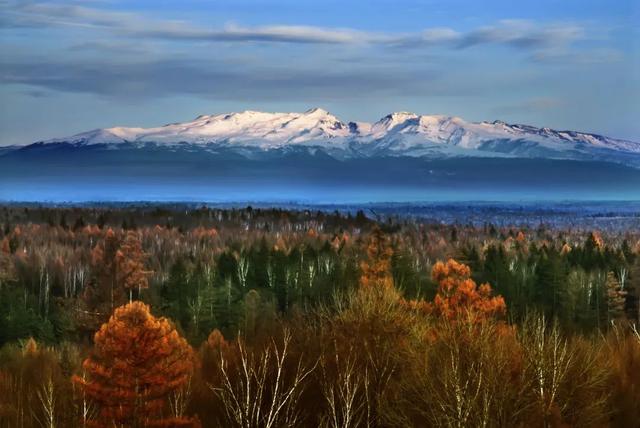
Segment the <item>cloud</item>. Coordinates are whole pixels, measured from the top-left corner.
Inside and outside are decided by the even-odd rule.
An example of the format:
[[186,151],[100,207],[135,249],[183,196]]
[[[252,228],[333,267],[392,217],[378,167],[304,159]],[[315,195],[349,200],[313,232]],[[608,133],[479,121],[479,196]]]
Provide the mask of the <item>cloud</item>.
[[[34,50],[5,49],[0,60],[0,85],[23,85],[28,89],[94,94],[127,99],[187,95],[210,99],[278,100],[283,98],[308,101],[353,98],[475,95],[488,92],[488,86],[495,85],[494,75],[479,77],[481,70],[455,72],[451,67],[459,66],[462,50],[488,45],[508,46],[523,51],[528,59],[539,62],[579,61],[580,52],[574,52],[571,45],[585,36],[585,31],[578,25],[567,23],[546,24],[520,20],[500,21],[491,26],[462,31],[446,27],[435,27],[413,32],[382,32],[300,25],[275,25],[247,26],[232,24],[211,28],[190,22],[152,18],[141,14],[89,7],[85,3],[19,2],[0,0],[0,23],[6,32],[14,28],[70,28],[83,30],[75,43],[65,46],[70,37],[64,38],[62,49],[35,50],[38,35],[28,42],[33,44]],[[254,49],[254,45],[283,44],[302,44],[306,49]],[[191,41],[228,44],[215,49],[193,49]],[[56,39],[51,30],[46,36]],[[522,79],[522,73],[516,73],[518,79]]]
[[427,29],[423,31],[420,38],[423,42],[430,43],[444,43],[457,40],[460,38],[460,33],[450,28],[442,27],[438,28],[433,28]]
[[120,28],[124,25],[132,24],[136,19],[135,15],[127,13],[115,12],[75,5],[51,3],[38,3],[30,1],[3,1],[0,5],[2,12],[0,16],[0,25],[6,28],[19,27],[64,26],[105,27]]
[[131,13],[115,12],[75,5],[67,5],[51,3],[10,2],[4,2],[0,16],[0,26],[5,28],[28,27],[59,27],[68,26],[73,27],[100,28],[131,36],[180,41],[198,40],[216,42],[273,42],[339,44],[372,43],[391,41],[392,37],[370,32],[364,32],[351,29],[329,28],[295,25],[275,25],[251,27],[229,24],[220,29],[212,29],[194,25],[182,21],[168,20],[152,20]]
[[0,65],[0,83],[6,85],[25,85],[32,88],[74,93],[87,93],[110,97],[129,99],[162,97],[176,95],[189,95],[210,99],[239,100],[279,100],[284,98],[303,101],[412,95],[416,93],[435,94],[448,89],[435,83],[440,75],[433,71],[400,71],[393,73],[374,69],[320,70],[316,68],[265,67],[246,69],[242,66],[223,62],[185,61],[178,59],[163,60],[133,63],[93,62],[74,62],[3,61]]
[[483,27],[469,32],[461,37],[457,47],[466,48],[483,44],[505,44],[526,49],[535,49],[555,47],[568,45],[584,37],[584,31],[582,27],[574,24],[560,24],[536,25],[533,21],[521,20],[503,20],[496,25]]
[[233,24],[229,24],[221,30],[209,30],[194,28],[186,28],[181,25],[159,29],[144,29],[137,32],[142,36],[176,40],[198,40],[216,42],[248,42],[252,41],[263,42],[273,42],[325,44],[344,44],[384,42],[390,39],[387,36],[347,29],[335,29],[307,26],[272,26],[244,27]]
[[110,31],[119,36],[175,41],[244,42],[316,44],[364,44],[371,45],[416,47],[435,46],[465,48],[488,44],[507,45],[526,50],[535,50],[568,45],[584,37],[584,29],[579,25],[568,23],[541,24],[525,20],[502,20],[494,25],[473,29],[465,33],[446,27],[435,27],[412,33],[397,33],[362,31],[348,28],[330,28],[301,25],[269,25],[249,27],[236,24],[228,24],[220,28],[209,28],[183,21],[152,19],[137,14],[100,9],[83,6],[53,3],[11,2],[4,1],[2,5],[0,16],[0,25],[5,28],[22,27],[57,27],[64,26],[99,29]]

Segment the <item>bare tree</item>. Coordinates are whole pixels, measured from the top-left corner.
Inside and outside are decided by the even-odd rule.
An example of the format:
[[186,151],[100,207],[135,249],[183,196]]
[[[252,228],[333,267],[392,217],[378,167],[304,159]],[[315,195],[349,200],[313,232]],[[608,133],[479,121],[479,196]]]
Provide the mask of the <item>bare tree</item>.
[[237,262],[237,274],[241,287],[245,288],[247,284],[247,278],[249,270],[249,260],[245,254],[239,254]]
[[640,344],[640,333],[636,324],[632,324],[632,326],[631,326],[633,334]]
[[568,380],[567,376],[574,357],[572,350],[567,344],[566,340],[561,337],[557,323],[548,328],[545,316],[529,317],[526,323],[522,340],[526,350],[526,369],[533,380],[533,391],[540,405],[544,415],[550,415],[553,406],[559,406],[561,412],[563,407],[556,402],[561,385]]
[[37,413],[34,412],[34,419],[37,420],[42,427],[51,428],[55,428],[56,424],[56,392],[54,386],[52,375],[49,375],[46,382],[39,389],[36,394],[42,410],[42,418],[38,417]]
[[308,278],[309,282],[309,288],[313,288],[313,283],[317,272],[316,267],[316,265],[312,262],[307,265]]
[[172,415],[176,418],[181,418],[185,416],[188,404],[192,394],[192,377],[190,376],[186,384],[181,388],[174,391],[170,394],[168,399]]
[[275,275],[274,266],[272,261],[269,257],[269,259],[267,262],[267,269],[266,267],[269,288],[273,289],[275,286]]
[[305,381],[315,368],[304,366],[302,359],[298,360],[293,373],[287,373],[287,366],[291,358],[289,347],[291,340],[291,334],[285,330],[282,344],[278,346],[274,341],[260,353],[248,353],[241,339],[238,340],[239,364],[231,368],[225,356],[221,355],[222,386],[210,385],[211,389],[219,396],[224,406],[230,424],[243,428],[268,428],[284,426],[296,426],[300,421],[300,413],[298,405]]
[[[345,361],[340,360],[340,354],[336,352],[332,361],[327,361],[326,357],[319,360],[322,370],[320,382],[322,394],[326,402],[327,410],[321,421],[322,426],[333,428],[347,428],[369,426],[369,420],[365,417],[370,414],[370,403],[367,391],[368,381],[368,370],[361,371],[356,368],[355,359],[350,358]],[[336,375],[333,379],[329,374],[327,368],[328,364],[335,364]]]

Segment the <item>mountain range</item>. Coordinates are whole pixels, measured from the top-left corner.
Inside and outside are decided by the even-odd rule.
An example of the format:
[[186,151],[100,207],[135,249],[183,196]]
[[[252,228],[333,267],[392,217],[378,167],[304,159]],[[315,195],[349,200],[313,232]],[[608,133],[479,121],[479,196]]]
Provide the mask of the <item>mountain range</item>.
[[68,137],[50,139],[23,146],[0,147],[0,199],[24,200],[38,197],[135,199],[149,195],[149,189],[155,189],[156,197],[175,199],[246,199],[278,196],[295,199],[300,197],[332,199],[334,194],[344,193],[345,200],[403,196],[409,199],[437,197],[445,192],[453,198],[507,193],[513,197],[532,197],[558,190],[561,197],[587,197],[590,189],[597,196],[640,197],[640,143],[575,131],[563,131],[502,122],[468,122],[458,117],[438,115],[418,115],[407,112],[391,113],[374,123],[344,122],[323,109],[315,108],[301,113],[270,113],[254,111],[200,116],[191,121],[150,128],[117,127],[93,130]]

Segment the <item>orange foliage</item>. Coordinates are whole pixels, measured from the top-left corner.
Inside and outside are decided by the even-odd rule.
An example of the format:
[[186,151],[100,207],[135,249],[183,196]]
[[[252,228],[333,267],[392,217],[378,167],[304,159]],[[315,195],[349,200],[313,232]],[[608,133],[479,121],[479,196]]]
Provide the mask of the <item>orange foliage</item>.
[[96,225],[86,225],[82,230],[83,233],[92,237],[98,236],[100,233],[100,227]]
[[361,263],[361,267],[362,273],[360,279],[360,286],[364,288],[376,288],[381,289],[393,287],[393,279],[391,273],[391,259],[393,252],[387,238],[379,228],[375,228],[372,233],[367,249],[368,260]]
[[0,247],[0,251],[5,254],[10,254],[10,247],[9,240],[6,236],[1,242]]
[[479,286],[470,278],[471,272],[469,267],[450,258],[446,263],[437,262],[432,269],[432,279],[438,283],[438,292],[434,300],[432,310],[434,314],[454,320],[471,315],[479,321],[492,317],[503,315],[506,311],[506,306],[504,300],[501,296],[491,297],[492,291],[490,285],[486,283]]
[[221,357],[224,357],[227,362],[233,364],[235,360],[237,349],[235,345],[238,343],[231,343],[225,339],[222,333],[218,329],[214,329],[209,335],[204,345],[210,360],[214,359],[216,367],[220,361]]
[[194,358],[192,349],[183,338],[179,336],[173,325],[165,318],[155,318],[149,311],[149,307],[141,302],[134,302],[117,308],[108,323],[103,324],[95,336],[93,354],[83,362],[83,367],[87,375],[84,379],[74,375],[74,381],[99,408],[99,417],[94,426],[189,426],[190,422],[184,419],[163,419],[161,415],[165,409],[167,396],[172,392],[180,389],[186,384],[194,369]]
[[5,280],[9,279],[13,277],[14,263],[11,257],[11,250],[9,241],[6,236],[1,242],[0,247],[0,285]]
[[289,249],[287,244],[283,238],[284,237],[279,236],[276,242],[273,247],[274,251],[282,251],[286,253],[288,253]]
[[208,336],[206,344],[210,349],[218,351],[223,353],[230,349],[230,345],[226,340],[223,335],[218,329],[214,329]]
[[192,231],[193,236],[197,238],[198,239],[213,239],[217,237],[218,235],[218,231],[214,228],[205,228],[201,226],[196,228]]
[[144,263],[147,255],[143,252],[141,244],[136,233],[131,231],[127,235],[123,243],[118,250],[116,254],[117,271],[118,277],[117,281],[124,288],[130,291],[137,288],[138,290],[148,288],[148,278],[149,272],[146,271]]
[[[120,303],[123,302],[122,295],[117,279],[117,264],[116,257],[119,247],[119,240],[114,231],[110,227],[106,232],[102,241],[94,247],[91,253],[91,262],[96,281],[94,295],[85,292],[87,300],[92,300],[91,305],[96,309],[108,302],[110,306],[109,310],[104,312],[109,313]],[[100,313],[104,310],[100,308]]]
[[336,235],[331,241],[331,246],[335,252],[339,250],[341,246],[341,242],[340,238]]
[[103,241],[98,245],[93,248],[91,255],[92,264],[97,268],[100,268],[104,270],[109,270],[115,267],[113,262],[119,243],[114,231],[110,227],[105,234]]
[[591,245],[596,249],[601,251],[604,247],[604,242],[601,235],[599,231],[592,231],[590,235],[589,240],[591,241]]
[[23,347],[23,354],[26,355],[36,355],[38,352],[38,346],[37,342],[32,338],[34,337],[30,337],[26,342]]

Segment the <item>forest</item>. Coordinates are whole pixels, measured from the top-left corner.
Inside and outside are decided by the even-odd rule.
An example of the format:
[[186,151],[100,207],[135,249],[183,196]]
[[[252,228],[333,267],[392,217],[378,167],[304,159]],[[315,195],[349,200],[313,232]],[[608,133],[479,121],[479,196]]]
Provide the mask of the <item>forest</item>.
[[365,212],[347,213],[304,210],[162,206],[69,206],[7,205],[0,208],[0,427],[361,427],[640,427],[640,230],[586,230],[568,227],[450,224],[377,217]]

